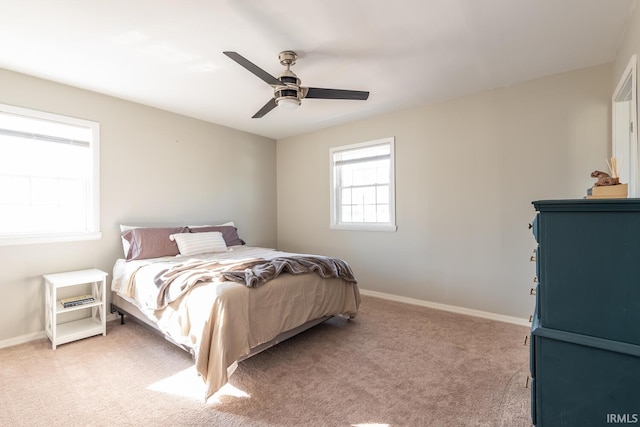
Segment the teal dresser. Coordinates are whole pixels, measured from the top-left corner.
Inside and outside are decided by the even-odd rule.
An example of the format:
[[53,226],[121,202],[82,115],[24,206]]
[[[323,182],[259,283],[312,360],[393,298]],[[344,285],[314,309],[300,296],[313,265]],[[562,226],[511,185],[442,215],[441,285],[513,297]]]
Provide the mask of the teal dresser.
[[538,280],[530,343],[531,409],[533,425],[542,427],[603,426],[619,424],[640,426],[640,199],[592,199],[586,200],[548,200],[532,202],[537,212],[533,225],[533,231],[538,245],[536,256],[536,272]]

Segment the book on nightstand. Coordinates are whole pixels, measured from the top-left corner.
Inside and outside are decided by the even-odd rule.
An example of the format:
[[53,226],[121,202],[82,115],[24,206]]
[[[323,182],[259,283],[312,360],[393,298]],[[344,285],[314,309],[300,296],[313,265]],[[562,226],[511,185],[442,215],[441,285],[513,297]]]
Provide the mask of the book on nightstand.
[[67,308],[88,303],[95,301],[95,298],[91,295],[83,295],[79,296],[65,298],[60,300],[61,305],[65,308]]

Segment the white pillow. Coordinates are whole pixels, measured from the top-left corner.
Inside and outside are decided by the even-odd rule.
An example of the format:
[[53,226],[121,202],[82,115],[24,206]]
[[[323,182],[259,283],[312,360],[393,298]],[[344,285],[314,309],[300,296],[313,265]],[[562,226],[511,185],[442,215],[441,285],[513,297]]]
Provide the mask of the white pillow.
[[172,234],[170,237],[171,240],[175,240],[178,246],[181,255],[186,255],[184,256],[214,252],[226,252],[228,249],[221,232],[214,232],[190,233],[184,233]]

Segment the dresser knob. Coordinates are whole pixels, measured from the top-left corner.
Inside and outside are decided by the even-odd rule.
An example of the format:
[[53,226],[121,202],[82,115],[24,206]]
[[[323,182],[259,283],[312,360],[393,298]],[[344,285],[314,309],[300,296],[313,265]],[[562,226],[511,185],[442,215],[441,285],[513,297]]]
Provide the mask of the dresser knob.
[[530,288],[530,295],[535,296],[537,291],[536,290],[535,288]]
[[531,223],[528,224],[528,229],[531,229],[533,226],[533,224]]
[[532,323],[533,319],[533,315],[530,315],[529,319],[529,323]]
[[537,258],[536,258],[535,254],[534,256],[531,256],[530,259],[531,262],[535,262]]
[[529,336],[528,335],[526,336],[525,337],[523,345],[529,345]]
[[538,278],[536,277],[538,276],[534,277],[533,282],[534,283],[538,283]]
[[525,388],[527,388],[528,390],[530,383],[530,377],[528,374],[526,380],[525,384]]

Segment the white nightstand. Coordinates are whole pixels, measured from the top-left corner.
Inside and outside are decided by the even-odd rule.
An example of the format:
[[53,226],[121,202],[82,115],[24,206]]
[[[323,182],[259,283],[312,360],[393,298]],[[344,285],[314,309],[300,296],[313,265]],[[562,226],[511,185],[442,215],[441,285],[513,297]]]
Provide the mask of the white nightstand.
[[[57,345],[100,334],[106,337],[106,278],[108,274],[98,269],[83,270],[44,275],[45,291],[45,332],[51,341],[53,351]],[[66,287],[79,286],[78,291],[74,295],[87,294],[82,289],[81,285],[87,285],[91,285],[91,294],[95,300],[91,302],[66,308],[61,303],[58,290]],[[86,309],[90,309],[91,316],[63,323],[58,323],[58,315]]]

